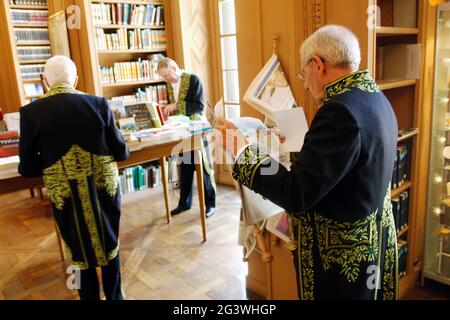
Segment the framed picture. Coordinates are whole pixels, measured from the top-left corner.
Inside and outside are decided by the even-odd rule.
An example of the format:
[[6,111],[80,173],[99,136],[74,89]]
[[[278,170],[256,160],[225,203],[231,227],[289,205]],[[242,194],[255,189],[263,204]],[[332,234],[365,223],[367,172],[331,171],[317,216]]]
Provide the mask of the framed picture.
[[48,17],[48,30],[51,47],[52,55],[62,55],[66,56],[70,58],[70,49],[67,30],[65,12],[66,11],[62,10]]

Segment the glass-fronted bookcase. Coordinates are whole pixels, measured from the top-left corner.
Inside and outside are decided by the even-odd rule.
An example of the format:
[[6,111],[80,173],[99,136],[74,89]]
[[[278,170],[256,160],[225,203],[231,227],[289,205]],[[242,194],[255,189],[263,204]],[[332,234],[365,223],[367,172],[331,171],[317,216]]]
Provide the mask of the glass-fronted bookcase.
[[450,103],[450,3],[446,3],[439,6],[437,11],[435,73],[434,78],[434,96],[432,120],[432,130],[428,192],[428,200],[425,245],[425,262],[423,276],[450,285]]

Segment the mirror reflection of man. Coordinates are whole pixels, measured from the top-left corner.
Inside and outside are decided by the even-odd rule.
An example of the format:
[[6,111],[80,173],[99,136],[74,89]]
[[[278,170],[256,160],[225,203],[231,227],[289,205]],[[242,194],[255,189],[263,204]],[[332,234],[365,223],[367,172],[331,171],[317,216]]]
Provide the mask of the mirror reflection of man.
[[[157,67],[158,73],[167,83],[169,103],[164,110],[165,116],[177,114],[189,116],[193,120],[200,120],[204,109],[204,103],[203,88],[199,78],[195,74],[190,74],[180,69],[176,62],[169,58],[162,58],[159,62]],[[175,215],[181,213],[190,209],[192,205],[192,194],[193,180],[195,168],[194,159],[194,152],[189,152],[189,154],[184,154],[180,157],[184,160],[180,163],[180,181],[181,185],[180,192],[180,197],[178,205],[170,214]],[[204,136],[202,149],[203,159],[203,170],[206,211],[207,218],[213,215],[215,211],[215,203],[216,191],[211,158],[208,141]]]

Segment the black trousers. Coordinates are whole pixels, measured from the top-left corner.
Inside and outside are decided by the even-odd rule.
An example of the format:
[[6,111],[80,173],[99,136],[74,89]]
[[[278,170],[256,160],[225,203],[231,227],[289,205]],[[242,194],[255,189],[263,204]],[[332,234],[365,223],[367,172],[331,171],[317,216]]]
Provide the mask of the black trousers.
[[[119,255],[117,257],[110,261],[107,266],[101,268],[102,272],[102,282],[105,296],[107,300],[123,300],[121,284],[120,260]],[[81,286],[78,290],[79,295],[81,300],[100,300],[99,280],[97,276],[96,267],[85,269],[80,271],[81,276],[80,281]]]
[[[190,152],[189,155],[183,154],[182,157],[183,160],[180,165],[180,197],[178,206],[183,208],[190,209],[192,204],[193,189],[192,191],[195,166],[193,161],[194,157],[194,152]],[[211,208],[215,208],[216,202],[215,203],[216,193],[215,189],[213,185],[213,181],[214,177],[209,175],[206,170],[205,166],[203,166],[203,179],[205,195],[205,205],[207,209]]]

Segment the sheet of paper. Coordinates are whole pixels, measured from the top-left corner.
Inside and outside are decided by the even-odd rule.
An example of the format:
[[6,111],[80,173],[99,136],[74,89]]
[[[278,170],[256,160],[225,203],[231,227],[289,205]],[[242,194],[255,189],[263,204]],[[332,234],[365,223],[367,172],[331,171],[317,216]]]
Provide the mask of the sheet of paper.
[[304,112],[302,107],[295,108],[274,112],[274,116],[277,127],[282,135],[286,137],[285,141],[282,145],[283,150],[286,152],[296,152],[300,151],[303,145],[305,135],[308,130],[308,126]]
[[214,108],[214,112],[215,116],[217,119],[223,117],[225,117],[225,113],[223,101],[221,98],[216,104]]

